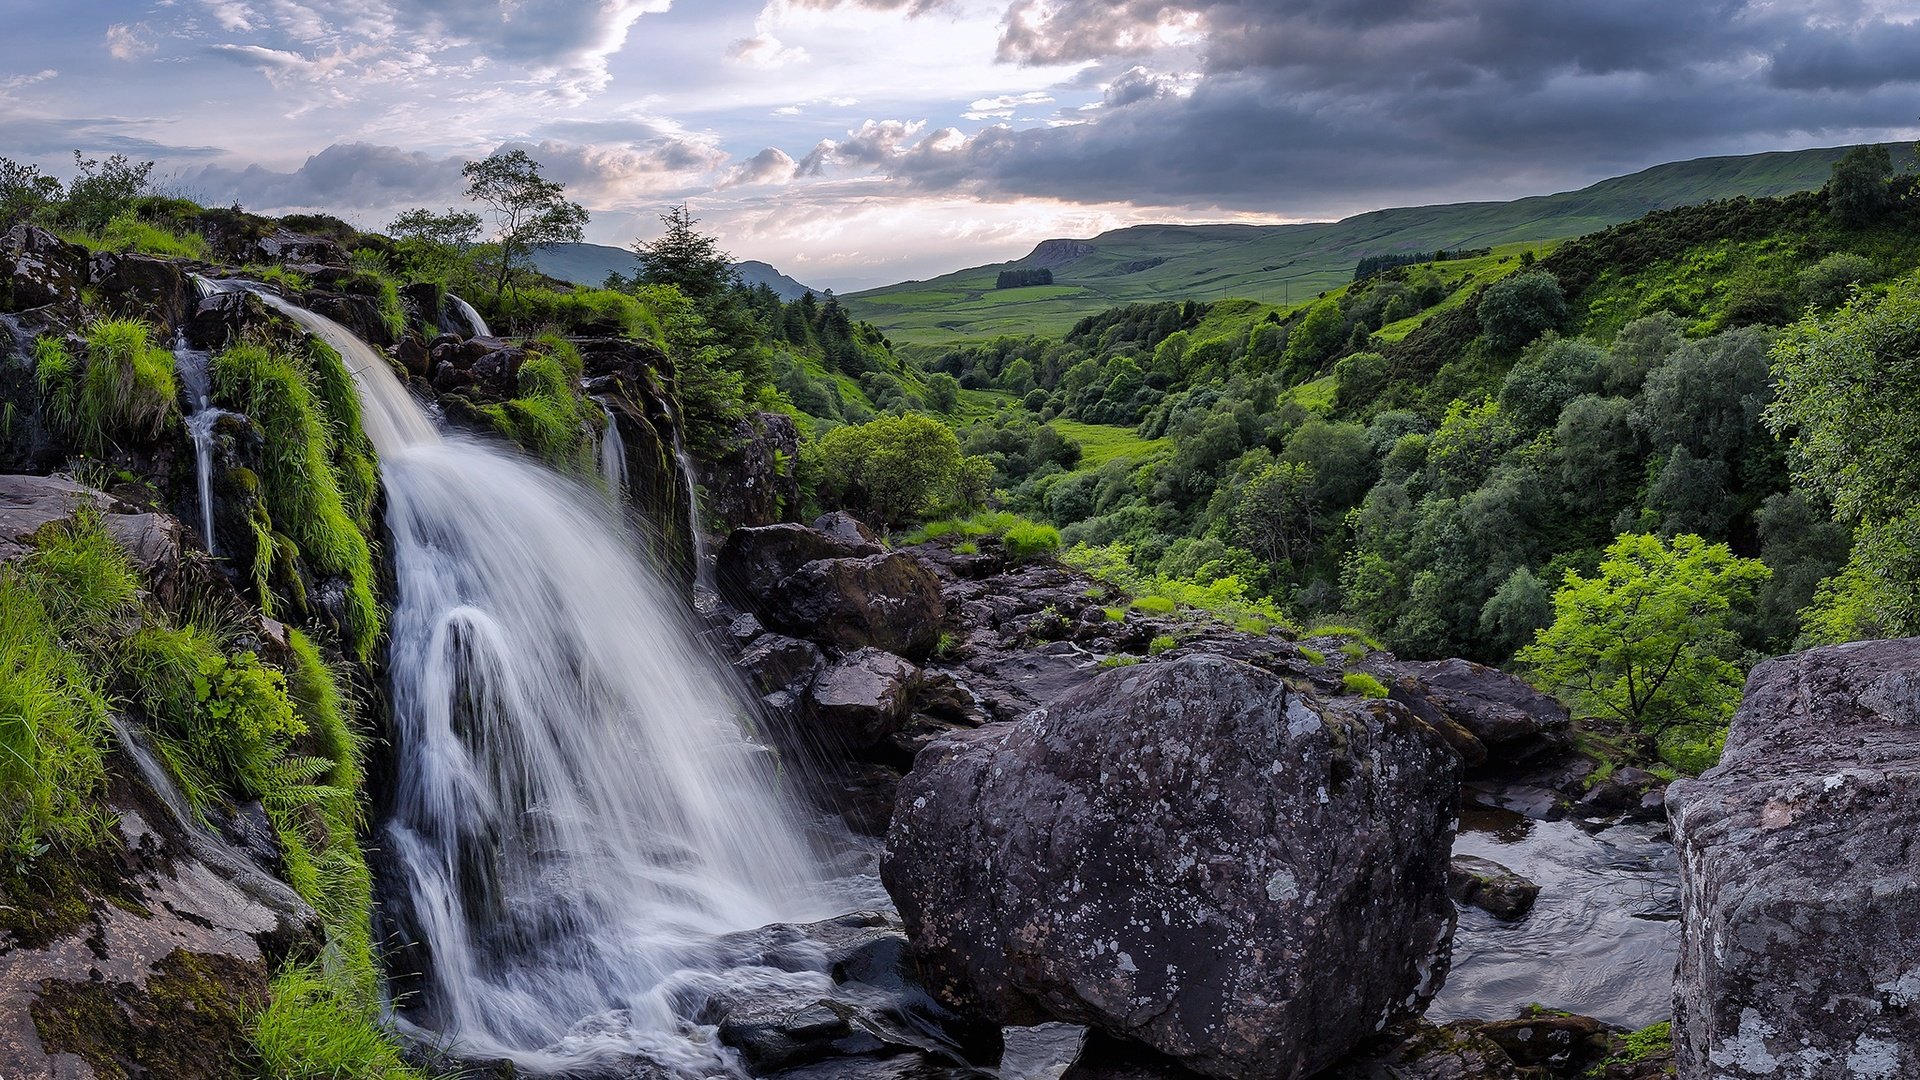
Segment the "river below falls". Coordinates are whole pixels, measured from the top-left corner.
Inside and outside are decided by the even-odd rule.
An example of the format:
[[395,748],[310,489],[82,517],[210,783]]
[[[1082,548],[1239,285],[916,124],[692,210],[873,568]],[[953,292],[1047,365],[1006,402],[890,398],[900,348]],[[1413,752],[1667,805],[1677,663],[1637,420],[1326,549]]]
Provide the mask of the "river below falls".
[[1620,825],[1591,834],[1571,821],[1538,821],[1504,810],[1470,809],[1464,812],[1452,853],[1490,859],[1539,884],[1541,893],[1529,916],[1508,924],[1477,908],[1462,909],[1454,941],[1451,975],[1426,1014],[1434,1021],[1511,1018],[1532,1002],[1634,1029],[1669,1018],[1679,929],[1677,860],[1663,828],[1650,824]]

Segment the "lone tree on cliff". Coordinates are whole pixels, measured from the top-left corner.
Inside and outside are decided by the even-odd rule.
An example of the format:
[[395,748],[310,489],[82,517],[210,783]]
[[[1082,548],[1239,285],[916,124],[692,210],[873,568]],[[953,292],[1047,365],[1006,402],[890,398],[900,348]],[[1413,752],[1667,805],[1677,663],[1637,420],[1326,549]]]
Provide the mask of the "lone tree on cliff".
[[468,181],[467,196],[487,206],[496,226],[499,260],[495,284],[496,301],[506,291],[514,271],[531,266],[532,249],[550,244],[582,242],[589,214],[581,205],[565,198],[565,185],[541,176],[542,166],[523,150],[516,149],[465,165],[461,173]]
[[685,204],[672,206],[661,218],[666,227],[662,235],[654,241],[635,241],[632,248],[638,263],[635,280],[640,285],[672,285],[704,308],[708,308],[716,298],[730,290],[738,279],[729,253],[720,249],[716,237],[701,234],[695,227],[698,223]]

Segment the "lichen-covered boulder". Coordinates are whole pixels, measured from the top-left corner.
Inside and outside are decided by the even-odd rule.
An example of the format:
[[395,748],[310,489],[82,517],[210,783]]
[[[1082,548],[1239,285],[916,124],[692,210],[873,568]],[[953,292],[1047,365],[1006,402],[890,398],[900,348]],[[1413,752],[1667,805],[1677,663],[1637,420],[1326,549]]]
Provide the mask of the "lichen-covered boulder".
[[0,238],[0,311],[18,311],[45,305],[78,305],[81,290],[89,281],[88,256],[86,250],[62,240],[43,229],[23,224],[15,226]]
[[961,1011],[1008,1024],[1059,1018],[1138,1040],[1206,1075],[1254,1080],[1295,1080],[1330,1066],[1366,1036],[1419,1011],[1444,978],[1454,911],[1446,886],[1460,766],[1437,736],[1397,703],[1356,698],[1315,699],[1270,672],[1216,655],[1109,670],[1020,722],[952,735],[923,751],[899,792],[882,877],[903,916],[930,990]]
[[1920,1075],[1920,843],[1920,638],[1838,645],[1769,661],[1753,669],[1720,766],[1669,788],[1666,804],[1680,858],[1683,919],[1673,1027],[1680,1076],[1686,1080],[1758,1078],[1902,1078]]
[[1519,921],[1530,912],[1539,895],[1540,886],[1499,863],[1473,856],[1456,856],[1451,860],[1450,879],[1450,894],[1460,904],[1479,908],[1505,921]]
[[[1430,705],[1467,732],[1485,749],[1484,763],[1496,766],[1535,762],[1562,754],[1570,748],[1568,712],[1558,702],[1508,673],[1460,658],[1425,662],[1398,662],[1394,667],[1413,677]],[[1424,712],[1423,705],[1408,701],[1416,713]]]

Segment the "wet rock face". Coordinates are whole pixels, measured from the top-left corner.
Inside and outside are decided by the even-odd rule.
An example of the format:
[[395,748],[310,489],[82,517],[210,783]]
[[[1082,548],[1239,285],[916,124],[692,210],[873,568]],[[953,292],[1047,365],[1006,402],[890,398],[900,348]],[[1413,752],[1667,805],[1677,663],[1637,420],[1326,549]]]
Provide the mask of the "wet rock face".
[[1683,1080],[1828,1077],[1889,1078],[1920,1075],[1920,849],[1920,659],[1920,638],[1825,647],[1761,664],[1750,676],[1719,767],[1669,788],[1666,804],[1680,858],[1683,922],[1673,1030]]
[[1569,748],[1567,710],[1556,701],[1508,673],[1466,660],[1449,659],[1429,662],[1397,662],[1396,669],[1412,676],[1417,684],[1403,702],[1423,717],[1433,710],[1465,732],[1481,749],[1478,762],[1472,749],[1465,749],[1463,756],[1470,764],[1515,765],[1541,761],[1564,755]]
[[1013,1024],[1058,1017],[1138,1040],[1208,1076],[1292,1080],[1323,1070],[1379,1028],[1417,1012],[1443,980],[1454,909],[1445,891],[1459,762],[1430,729],[1391,702],[1309,698],[1269,672],[1218,656],[1199,656],[1108,671],[1021,722],[953,735],[924,750],[900,790],[882,869],[934,994],[962,1011]]
[[729,535],[716,556],[716,574],[721,596],[742,609],[757,612],[767,604],[767,595],[778,588],[781,581],[807,563],[819,559],[858,558],[880,553],[879,546],[865,542],[854,543],[798,524],[777,524],[761,527],[737,529]]
[[1449,892],[1461,904],[1477,907],[1505,921],[1517,921],[1525,917],[1532,908],[1540,892],[1540,886],[1504,866],[1490,860],[1473,856],[1456,856],[1451,860]]
[[934,650],[945,610],[937,578],[911,554],[895,552],[859,558],[825,559],[807,563],[783,579],[764,606],[764,615],[773,626],[796,631],[809,630],[818,639],[844,649],[876,648],[913,658],[924,658]]
[[709,463],[696,479],[707,491],[708,510],[719,521],[730,527],[754,527],[792,519],[801,503],[793,465],[798,459],[799,433],[791,418],[781,413],[759,412],[741,419],[726,438],[727,450]]
[[23,224],[17,225],[0,238],[0,310],[17,311],[48,305],[78,305],[81,290],[89,281],[89,261],[85,249],[69,244],[43,229]]

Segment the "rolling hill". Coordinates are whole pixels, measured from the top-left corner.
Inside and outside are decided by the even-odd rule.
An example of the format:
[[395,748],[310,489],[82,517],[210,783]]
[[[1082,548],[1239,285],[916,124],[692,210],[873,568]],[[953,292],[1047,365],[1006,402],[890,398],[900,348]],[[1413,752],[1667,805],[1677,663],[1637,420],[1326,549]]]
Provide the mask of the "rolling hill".
[[[598,286],[612,273],[629,274],[634,270],[634,255],[629,249],[595,244],[553,244],[534,252],[534,261],[540,272],[561,280],[581,285]],[[766,284],[784,300],[795,300],[811,289],[766,263],[758,261],[743,261],[733,264],[744,283],[750,286]]]
[[[1273,303],[1296,303],[1347,282],[1361,256],[1467,248],[1571,238],[1642,216],[1650,211],[1738,196],[1761,197],[1817,188],[1827,180],[1833,164],[1848,147],[1698,159],[1666,164],[1569,192],[1502,202],[1483,202],[1378,210],[1334,222],[1293,225],[1146,225],[1112,231],[1086,240],[1045,240],[1023,259],[962,270],[930,280],[901,283],[842,297],[857,317],[873,322],[897,342],[925,343],[988,338],[1002,334],[1060,334],[1081,318],[1115,306],[1142,301],[1242,297]],[[1054,271],[1052,284],[995,289],[1000,270],[1043,267]],[[1911,146],[1891,146],[1897,167],[1912,161]]]

